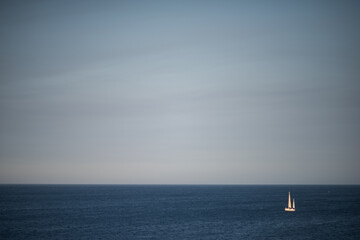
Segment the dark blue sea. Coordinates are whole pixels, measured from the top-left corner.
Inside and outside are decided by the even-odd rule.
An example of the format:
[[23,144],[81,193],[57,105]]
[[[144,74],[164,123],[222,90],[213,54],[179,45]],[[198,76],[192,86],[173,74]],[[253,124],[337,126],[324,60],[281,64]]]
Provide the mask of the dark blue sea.
[[[223,185],[0,185],[0,239],[172,239],[309,239],[360,239],[360,186],[297,186]],[[285,212],[289,190],[296,201],[296,212]]]

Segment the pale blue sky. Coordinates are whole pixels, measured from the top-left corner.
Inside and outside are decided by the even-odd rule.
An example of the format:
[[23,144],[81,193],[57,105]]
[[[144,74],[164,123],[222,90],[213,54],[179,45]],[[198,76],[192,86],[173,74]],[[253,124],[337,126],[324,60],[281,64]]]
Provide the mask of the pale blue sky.
[[91,183],[228,184],[271,184],[316,183],[327,184],[360,183],[360,85],[359,80],[360,70],[360,4],[356,1],[0,1],[0,183]]

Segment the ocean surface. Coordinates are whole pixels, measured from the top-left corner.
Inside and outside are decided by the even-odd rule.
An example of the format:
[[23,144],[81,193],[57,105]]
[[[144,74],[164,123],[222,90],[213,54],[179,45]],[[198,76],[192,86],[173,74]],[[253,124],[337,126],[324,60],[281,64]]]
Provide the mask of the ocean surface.
[[[234,185],[0,185],[0,239],[172,239],[318,239],[360,239],[360,186],[334,186]],[[284,208],[287,204],[289,190],[296,201],[296,212],[285,212]]]

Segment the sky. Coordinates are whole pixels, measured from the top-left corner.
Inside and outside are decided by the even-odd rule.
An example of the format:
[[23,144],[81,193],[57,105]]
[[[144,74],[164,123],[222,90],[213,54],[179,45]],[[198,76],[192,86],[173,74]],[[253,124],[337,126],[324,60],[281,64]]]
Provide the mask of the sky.
[[360,3],[356,1],[283,1],[279,0],[261,1],[69,1],[22,1],[0,1],[0,183],[68,183],[91,184],[360,184],[360,14]]

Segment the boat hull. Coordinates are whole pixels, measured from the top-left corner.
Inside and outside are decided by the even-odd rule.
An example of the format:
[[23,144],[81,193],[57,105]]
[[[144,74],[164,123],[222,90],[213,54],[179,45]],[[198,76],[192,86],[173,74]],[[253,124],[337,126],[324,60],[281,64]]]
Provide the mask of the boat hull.
[[285,211],[289,211],[294,212],[296,210],[293,208],[285,208]]

